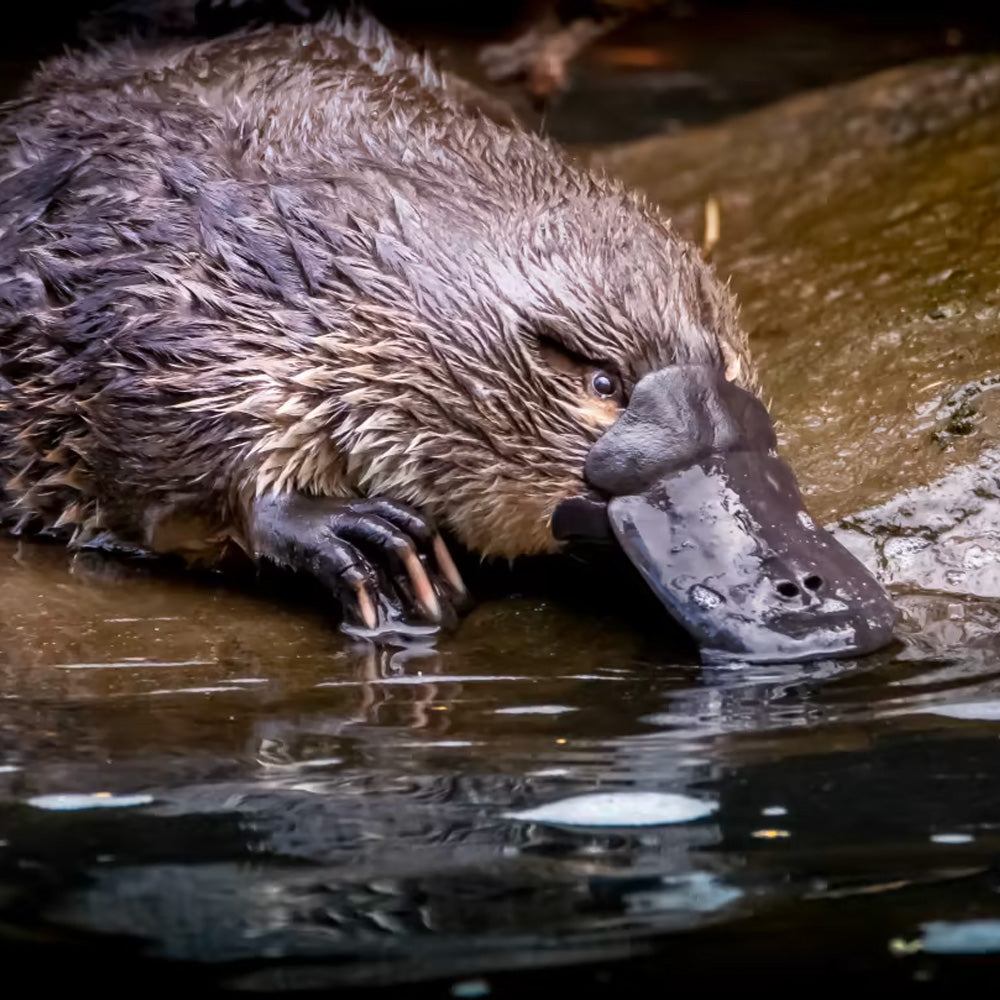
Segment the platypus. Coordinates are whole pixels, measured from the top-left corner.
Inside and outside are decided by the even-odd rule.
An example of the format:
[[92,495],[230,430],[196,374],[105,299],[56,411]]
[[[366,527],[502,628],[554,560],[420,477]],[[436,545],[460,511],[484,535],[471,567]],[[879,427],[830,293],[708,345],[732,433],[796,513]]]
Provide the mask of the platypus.
[[314,576],[335,595],[349,624],[368,630],[443,622],[468,596],[438,527],[474,553],[508,558],[557,551],[581,537],[617,543],[711,659],[781,660],[866,653],[891,639],[894,607],[867,570],[807,518],[793,474],[781,460],[731,294],[700,256],[642,196],[575,162],[550,142],[470,109],[467,88],[361,14],[304,25],[263,28],[201,43],[119,44],[50,61],[2,112],[0,138],[0,511],[10,530],[56,536],[73,547],[109,543],[215,563],[235,552]]

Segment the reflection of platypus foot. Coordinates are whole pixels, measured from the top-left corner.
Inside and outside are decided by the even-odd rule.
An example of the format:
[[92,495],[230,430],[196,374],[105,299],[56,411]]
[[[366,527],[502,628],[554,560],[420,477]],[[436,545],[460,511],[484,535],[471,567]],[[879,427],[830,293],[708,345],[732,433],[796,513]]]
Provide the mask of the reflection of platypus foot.
[[[467,92],[366,20],[328,21],[319,25],[276,28],[193,45],[121,46],[48,63],[0,122],[0,465],[5,521],[83,544],[97,536],[211,563],[234,551],[312,574],[336,592],[351,619],[371,627],[397,617],[434,623],[444,620],[464,590],[434,523],[475,552],[506,557],[559,550],[552,517],[565,535],[608,530],[602,504],[620,492],[656,495],[641,511],[705,555],[683,560],[688,574],[725,560],[724,538],[692,514],[671,518],[663,497],[670,474],[726,451],[771,453],[770,423],[751,393],[754,377],[729,295],[698,255],[651,206],[613,181],[574,166],[549,143],[467,110]],[[836,594],[842,616],[852,610],[841,564],[826,575],[801,527],[792,550],[754,541],[758,514],[773,537],[800,515],[797,491],[765,464],[770,482],[735,485],[759,506],[741,518],[727,492],[716,505],[750,538],[738,551],[741,569],[760,578],[751,609],[719,582],[667,580],[649,561],[647,530],[611,520],[617,537],[676,615],[691,618],[703,643],[726,649],[731,630],[715,606],[762,621],[793,608],[798,636]],[[587,454],[613,424],[614,441],[586,477]],[[699,489],[723,488],[724,471],[711,467]],[[871,647],[875,638],[843,639],[837,649]]]

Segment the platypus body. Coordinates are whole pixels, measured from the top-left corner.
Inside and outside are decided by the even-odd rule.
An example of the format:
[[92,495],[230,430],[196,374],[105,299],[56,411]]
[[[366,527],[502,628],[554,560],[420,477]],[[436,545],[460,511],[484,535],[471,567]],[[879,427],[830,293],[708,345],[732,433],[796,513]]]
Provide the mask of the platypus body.
[[0,120],[0,507],[8,528],[59,536],[72,546],[109,542],[215,563],[233,551],[311,574],[334,591],[349,621],[369,630],[445,621],[466,595],[436,524],[473,552],[508,557],[554,551],[577,536],[614,538],[711,658],[794,659],[865,652],[889,641],[894,615],[889,600],[863,567],[807,519],[793,477],[779,458],[730,295],[703,261],[642,198],[571,162],[548,142],[469,110],[466,90],[362,16],[240,34],[196,45],[116,46],[46,64]]

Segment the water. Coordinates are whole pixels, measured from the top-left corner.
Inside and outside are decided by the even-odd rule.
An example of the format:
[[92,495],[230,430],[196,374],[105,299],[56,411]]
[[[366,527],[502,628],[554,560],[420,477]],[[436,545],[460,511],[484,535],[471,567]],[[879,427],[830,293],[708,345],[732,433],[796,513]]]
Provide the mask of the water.
[[[0,550],[0,943],[12,957],[71,955],[112,977],[123,968],[183,970],[199,982],[253,989],[431,982],[441,995],[496,995],[558,968],[559,982],[657,982],[664,974],[707,982],[778,962],[786,974],[860,970],[888,981],[961,976],[990,965],[990,925],[966,924],[1000,917],[994,861],[1000,842],[1000,667],[996,607],[923,595],[901,597],[907,616],[899,646],[863,660],[780,667],[699,668],[664,631],[634,629],[533,596],[486,603],[437,648],[380,651],[337,635],[319,611],[217,583],[166,577],[103,560],[73,563],[60,550],[5,541]],[[592,793],[615,793],[616,811],[583,828],[511,816]],[[647,825],[651,793],[688,796],[716,807],[665,825]],[[643,793],[631,815],[629,793]]]

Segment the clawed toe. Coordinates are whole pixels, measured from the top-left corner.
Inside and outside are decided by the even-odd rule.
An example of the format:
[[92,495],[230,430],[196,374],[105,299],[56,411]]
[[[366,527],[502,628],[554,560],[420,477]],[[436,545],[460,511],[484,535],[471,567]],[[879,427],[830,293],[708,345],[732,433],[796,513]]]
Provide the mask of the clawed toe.
[[434,554],[439,570],[451,587],[456,598],[464,601],[468,597],[468,592],[457,568],[441,536],[435,534],[432,545]]
[[290,495],[259,498],[254,507],[253,528],[254,555],[288,568],[308,572],[336,594],[344,610],[345,624],[363,627],[367,632],[389,631],[401,625],[452,626],[469,601],[467,590],[445,543],[433,524],[409,506],[385,499],[341,500]]
[[[366,628],[372,630],[376,629],[378,625],[378,616],[375,603],[372,598],[368,582],[364,580],[359,580],[348,585],[353,593],[353,609],[360,624]],[[350,607],[344,617],[351,618]]]
[[403,555],[403,560],[416,600],[426,615],[434,622],[441,622],[441,605],[429,577],[414,549],[408,549]]

